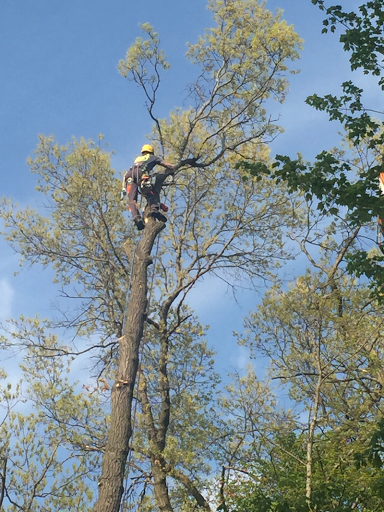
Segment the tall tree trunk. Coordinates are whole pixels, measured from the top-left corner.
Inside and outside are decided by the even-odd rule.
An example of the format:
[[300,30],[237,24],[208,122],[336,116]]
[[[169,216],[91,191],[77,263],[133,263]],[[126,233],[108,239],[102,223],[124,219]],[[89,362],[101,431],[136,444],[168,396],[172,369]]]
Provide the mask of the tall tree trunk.
[[0,459],[2,462],[2,466],[0,476],[0,487],[1,485],[0,492],[0,510],[3,510],[2,506],[5,494],[6,485],[6,481],[7,467],[8,460],[7,456],[5,456]]
[[146,428],[151,456],[151,467],[154,483],[154,491],[156,502],[156,504],[161,512],[174,512],[170,501],[166,477],[165,466],[165,461],[162,452],[164,448],[158,439],[159,435],[159,431],[155,424],[151,406],[148,397],[146,379],[145,375],[141,372],[139,391],[139,395],[142,407]]
[[120,339],[120,349],[119,360],[115,383],[112,388],[111,401],[111,423],[103,459],[101,477],[99,483],[99,495],[95,508],[95,512],[119,512],[124,487],[123,483],[127,458],[129,451],[129,442],[132,435],[131,417],[132,402],[139,360],[139,347],[143,336],[144,324],[147,312],[147,267],[152,263],[151,252],[156,238],[165,225],[149,219],[140,241],[137,247],[133,264],[131,279],[131,290],[129,298],[123,335]]
[[310,422],[309,427],[307,446],[306,475],[306,500],[309,511],[313,511],[312,502],[313,474],[313,450],[315,433],[318,423],[318,416],[320,401],[320,396],[323,379],[322,369],[320,359],[320,349],[318,352],[318,371],[319,373],[317,383],[315,389],[315,395],[312,418]]

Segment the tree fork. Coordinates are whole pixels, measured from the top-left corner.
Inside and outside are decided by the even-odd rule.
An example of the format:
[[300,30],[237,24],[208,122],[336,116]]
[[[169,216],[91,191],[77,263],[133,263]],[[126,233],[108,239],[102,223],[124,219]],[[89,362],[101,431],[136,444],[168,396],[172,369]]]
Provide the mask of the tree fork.
[[94,508],[95,512],[119,512],[124,486],[123,484],[127,457],[129,452],[129,444],[132,434],[132,402],[139,361],[139,348],[143,335],[148,303],[148,282],[147,269],[152,262],[151,253],[155,240],[165,225],[149,218],[141,239],[138,244],[133,264],[130,284],[131,288],[126,314],[126,318],[123,335],[119,340],[120,344],[118,367],[115,382],[112,388],[111,397],[111,421],[103,459],[101,476],[99,482],[99,496]]

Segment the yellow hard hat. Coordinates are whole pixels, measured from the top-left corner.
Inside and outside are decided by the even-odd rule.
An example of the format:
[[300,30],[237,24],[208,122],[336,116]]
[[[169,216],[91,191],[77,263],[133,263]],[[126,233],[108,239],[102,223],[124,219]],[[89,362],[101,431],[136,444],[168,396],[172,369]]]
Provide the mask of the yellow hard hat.
[[154,149],[151,145],[147,144],[143,145],[143,146],[141,150],[141,153],[147,152],[150,153],[154,153]]

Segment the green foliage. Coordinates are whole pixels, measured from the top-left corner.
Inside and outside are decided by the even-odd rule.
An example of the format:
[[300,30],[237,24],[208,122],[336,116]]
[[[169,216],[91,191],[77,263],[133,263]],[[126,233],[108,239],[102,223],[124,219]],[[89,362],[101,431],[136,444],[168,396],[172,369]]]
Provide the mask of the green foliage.
[[113,335],[121,335],[126,293],[126,281],[129,275],[129,263],[121,246],[127,235],[126,221],[118,202],[119,184],[110,165],[110,155],[90,141],[75,141],[65,146],[60,146],[50,137],[41,137],[33,159],[28,161],[32,172],[38,175],[37,190],[45,196],[45,216],[29,207],[19,209],[9,200],[4,198],[0,205],[0,215],[4,220],[5,231],[2,235],[21,257],[20,264],[51,266],[55,272],[55,281],[62,289],[64,296],[77,298],[78,308],[72,316],[66,312],[62,325],[76,328],[79,336],[89,335],[97,330],[105,339]]
[[369,462],[376,468],[382,468],[384,465],[383,459],[384,447],[384,420],[380,419],[372,436],[369,445],[368,449],[363,453],[359,453],[355,454],[356,463],[358,468],[362,466],[367,466]]
[[[288,394],[293,411],[276,410],[271,397],[273,390],[261,386],[252,372],[244,379],[260,390],[242,392],[233,388],[228,402],[242,427],[240,436],[238,427],[231,432],[235,458],[227,464],[233,475],[226,483],[225,503],[229,510],[240,511],[313,510],[346,512],[359,505],[360,509],[369,512],[381,509],[383,505],[382,486],[382,424],[378,430],[376,421],[381,418],[383,372],[382,368],[383,352],[382,335],[383,321],[380,307],[370,299],[368,288],[350,279],[334,266],[338,259],[337,253],[330,262],[329,256],[333,251],[330,243],[326,252],[328,256],[311,263],[319,269],[299,277],[287,290],[278,285],[267,292],[262,304],[246,321],[248,336],[241,341],[248,344],[254,356],[269,360],[268,375],[272,381],[280,384],[275,394]],[[234,398],[233,392],[239,396],[241,405]],[[238,413],[244,409],[244,417]]]
[[[369,115],[370,111],[381,114],[377,109],[370,109],[365,106],[362,98],[364,91],[349,81],[342,83],[343,94],[339,97],[332,95],[321,97],[315,94],[307,98],[307,103],[317,109],[327,112],[331,121],[336,120],[343,124],[346,134],[347,149],[324,151],[317,155],[314,164],[304,162],[301,158],[293,159],[287,156],[277,155],[274,163],[270,166],[248,163],[243,166],[251,175],[258,176],[265,175],[287,184],[289,191],[300,191],[308,202],[315,205],[322,214],[335,218],[344,218],[350,229],[361,226],[367,226],[365,235],[374,239],[371,222],[384,214],[384,199],[378,187],[378,175],[384,171],[383,146],[383,124]],[[351,69],[362,69],[364,73],[381,77],[383,68],[381,59],[384,51],[381,34],[384,23],[382,8],[382,2],[371,1],[361,5],[357,12],[345,12],[340,5],[326,7],[323,1],[313,0],[326,14],[323,33],[340,27],[345,29],[340,39],[346,52],[350,52]],[[349,251],[347,268],[353,275],[369,277],[375,297],[381,301],[383,284],[382,255],[371,253],[354,245]],[[383,78],[379,78],[379,85],[383,88]]]
[[[341,6],[337,5],[326,8],[323,1],[312,0],[312,3],[316,4],[326,13],[327,17],[323,22],[324,26],[323,32],[327,33],[328,29],[335,31],[337,27],[344,27],[344,32],[340,37],[340,41],[343,45],[344,50],[350,54],[350,64],[352,71],[361,68],[364,74],[370,74],[379,78],[378,85],[384,91],[383,64],[384,46],[382,36],[384,24],[384,17],[381,0],[369,1],[359,6],[358,12],[351,11],[349,12],[343,11]],[[320,110],[326,111],[330,115],[330,120],[337,119],[346,126],[349,139],[357,143],[364,137],[371,137],[379,131],[380,125],[367,113],[368,109],[362,103],[363,90],[355,85],[350,80],[342,84],[343,95],[338,98],[329,94],[323,98],[313,95],[307,99],[307,103]],[[382,144],[382,136],[376,141],[376,145]],[[356,116],[356,112],[361,114]]]
[[[91,512],[97,476],[99,472],[100,456],[97,446],[103,442],[105,434],[104,414],[98,394],[90,395],[78,389],[78,385],[71,383],[68,377],[72,358],[52,358],[48,350],[44,353],[37,349],[29,349],[21,365],[23,382],[17,385],[14,392],[9,383],[5,390],[1,390],[1,402],[5,414],[0,425],[0,435],[2,439],[0,472],[5,496],[1,508],[9,512],[23,510],[50,511],[79,509]],[[14,337],[20,336],[20,332],[15,332]]]
[[354,454],[362,446],[354,439],[342,439],[339,435],[329,432],[316,437],[316,448],[314,454],[314,485],[311,510],[307,505],[303,491],[304,481],[302,468],[292,460],[292,454],[299,454],[305,458],[304,440],[301,435],[289,434],[285,441],[280,437],[280,445],[289,451],[284,452],[276,448],[270,452],[269,457],[253,463],[253,472],[244,477],[239,477],[228,484],[226,501],[228,509],[235,512],[307,512],[314,510],[325,512],[333,510],[340,512],[348,512],[359,504],[360,510],[367,512],[379,510],[383,503],[383,497],[380,488],[382,481],[382,472],[374,469],[372,465],[358,469],[353,463]]
[[371,468],[375,468],[374,471],[380,470],[379,473],[380,477],[373,481],[372,489],[373,495],[378,497],[379,499],[384,500],[384,477],[383,470],[384,464],[383,460],[384,454],[384,420],[382,419],[377,423],[376,428],[371,437],[369,445],[364,452],[358,452],[354,454],[356,467],[360,470],[372,471]]
[[[317,155],[313,164],[303,161],[301,157],[294,160],[287,156],[276,155],[273,165],[246,163],[240,163],[239,167],[247,170],[252,176],[259,177],[267,175],[276,180],[281,184],[286,184],[291,192],[301,192],[307,201],[317,200],[317,209],[322,212],[331,216],[347,214],[348,222],[352,225],[357,225],[369,222],[384,211],[384,199],[378,188],[378,175],[384,171],[384,166],[380,146],[377,147],[379,138],[365,139],[355,146],[342,150],[323,151]],[[347,144],[350,145],[350,140],[346,139]]]
[[[317,272],[308,271],[287,289],[279,284],[268,292],[262,304],[246,323],[249,335],[242,341],[248,343],[254,355],[269,361],[269,377],[280,384],[277,393],[284,391],[301,415],[291,414],[287,423],[283,423],[284,413],[269,415],[268,429],[263,428],[267,409],[259,411],[252,426],[242,430],[253,434],[253,442],[247,456],[240,456],[233,465],[234,476],[226,482],[227,494],[221,509],[244,511],[258,510],[346,511],[357,509],[369,512],[383,509],[382,429],[375,424],[381,416],[383,347],[381,342],[383,281],[382,255],[359,247],[363,235],[372,237],[369,222],[383,213],[384,205],[378,189],[378,174],[383,171],[383,131],[381,122],[371,118],[362,100],[363,90],[349,81],[342,84],[343,94],[339,97],[328,95],[323,98],[313,94],[306,103],[328,113],[331,120],[337,120],[345,126],[347,148],[320,152],[313,164],[279,155],[271,166],[266,162],[241,163],[239,167],[261,182],[270,177],[293,192],[300,192],[308,206],[308,221],[305,229],[292,235]],[[323,32],[343,25],[346,31],[340,39],[346,50],[351,52],[351,67],[381,77],[383,48],[381,35],[383,23],[382,2],[368,2],[359,8],[359,13],[345,13],[339,5],[325,9],[324,2],[312,0],[328,13]],[[368,277],[374,292],[374,299],[368,288],[345,275],[345,269],[355,275]],[[248,437],[243,437],[238,444],[246,450]],[[250,423],[253,415],[248,400],[246,408]],[[383,78],[378,83],[383,88]]]
[[[357,144],[364,138],[372,138],[380,131],[381,125],[367,114],[361,100],[363,90],[353,85],[352,81],[347,81],[342,84],[343,96],[339,97],[328,95],[321,97],[315,94],[306,99],[306,103],[318,110],[324,111],[328,113],[330,121],[336,120],[343,124],[348,133],[348,137]],[[374,148],[377,143],[382,143],[383,139],[382,133],[378,139],[369,142],[370,147]],[[360,112],[364,112],[357,116],[355,114]]]
[[[149,113],[156,125],[156,135],[162,153],[175,155],[178,162],[186,157],[197,157],[201,166],[207,167],[218,161],[226,153],[237,153],[241,146],[251,145],[274,134],[280,129],[271,122],[263,104],[272,95],[279,101],[284,101],[288,84],[286,76],[289,71],[289,62],[298,58],[301,41],[292,26],[288,26],[279,13],[275,16],[256,0],[236,0],[229,2],[210,0],[208,6],[213,14],[215,25],[200,36],[197,43],[188,45],[187,58],[199,68],[196,81],[189,86],[188,100],[193,102],[190,109],[177,109],[171,113],[169,121],[160,122],[153,114],[161,79],[160,70],[169,68],[157,34],[148,23],[141,25],[147,39],[138,38],[128,51],[125,60],[121,60],[118,67],[121,74],[139,84],[144,92]],[[195,134],[202,134],[200,144],[194,148]]]
[[369,286],[374,292],[375,298],[381,303],[383,303],[384,291],[384,269],[382,265],[383,259],[381,255],[374,254],[370,254],[365,251],[359,251],[356,253],[347,256],[347,270],[358,277],[363,276],[367,277],[369,281]]
[[[348,12],[343,11],[340,5],[331,6],[326,8],[323,0],[311,0],[313,4],[318,5],[321,10],[325,11],[327,17],[324,21],[323,34],[330,30],[335,33],[336,28],[341,25],[345,27],[345,31],[340,37],[340,41],[343,45],[344,50],[351,53],[350,62],[352,71],[361,67],[366,75],[370,73],[375,76],[380,76],[383,68],[381,57],[384,53],[384,46],[382,36],[382,32],[384,25],[384,16],[382,6],[382,2],[378,0],[369,1],[359,6],[358,13],[352,11]],[[383,77],[378,84],[384,89]]]
[[[120,60],[118,64],[118,69],[122,76],[133,80],[142,86],[158,84],[159,76],[158,69],[166,70],[170,68],[170,64],[166,61],[164,53],[159,47],[160,42],[158,34],[148,22],[140,25],[141,29],[149,38],[145,40],[140,37],[136,39],[135,43],[127,50],[126,60]],[[154,74],[150,75],[150,68],[154,68]]]

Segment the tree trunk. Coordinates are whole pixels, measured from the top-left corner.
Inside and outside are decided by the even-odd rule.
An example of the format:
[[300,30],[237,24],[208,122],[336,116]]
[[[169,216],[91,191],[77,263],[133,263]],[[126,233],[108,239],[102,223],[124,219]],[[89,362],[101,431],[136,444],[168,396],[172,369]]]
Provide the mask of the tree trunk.
[[101,477],[99,483],[99,495],[95,507],[95,512],[119,512],[121,500],[124,488],[123,483],[127,458],[129,451],[129,442],[132,435],[131,412],[133,396],[139,360],[139,347],[143,336],[144,324],[147,312],[147,268],[152,263],[151,252],[156,238],[165,225],[150,218],[147,223],[142,238],[138,244],[133,264],[131,279],[131,290],[128,303],[124,333],[120,340],[120,349],[119,360],[115,383],[112,388],[111,401],[111,422],[106,446],[103,458]]
[[159,431],[156,427],[150,403],[148,399],[146,380],[145,376],[142,372],[140,378],[139,394],[145,421],[151,457],[151,467],[154,483],[154,489],[156,504],[161,512],[174,512],[170,501],[165,470],[164,471],[165,463],[162,453],[163,449],[158,441]]
[[167,483],[166,479],[166,475],[161,465],[161,461],[156,459],[151,465],[152,473],[154,481],[154,489],[156,504],[161,512],[174,512],[170,502]]
[[163,469],[164,461],[162,457],[162,453],[166,445],[166,437],[169,424],[170,412],[170,394],[168,377],[167,372],[168,350],[168,338],[165,326],[166,320],[163,320],[163,331],[160,337],[161,350],[160,353],[158,377],[159,388],[161,395],[161,409],[159,414],[158,427],[156,433],[156,443],[158,451],[161,455],[161,460],[152,462],[152,472],[155,484],[154,489],[157,504],[161,512],[174,512],[170,502],[169,494],[166,477],[166,474]]
[[309,511],[313,511],[312,502],[313,473],[313,450],[315,433],[318,422],[318,416],[320,401],[320,397],[321,389],[323,382],[323,378],[321,365],[320,358],[320,352],[319,350],[318,371],[319,371],[318,380],[316,385],[315,392],[314,408],[312,418],[310,422],[309,427],[307,446],[306,476],[306,500]]

